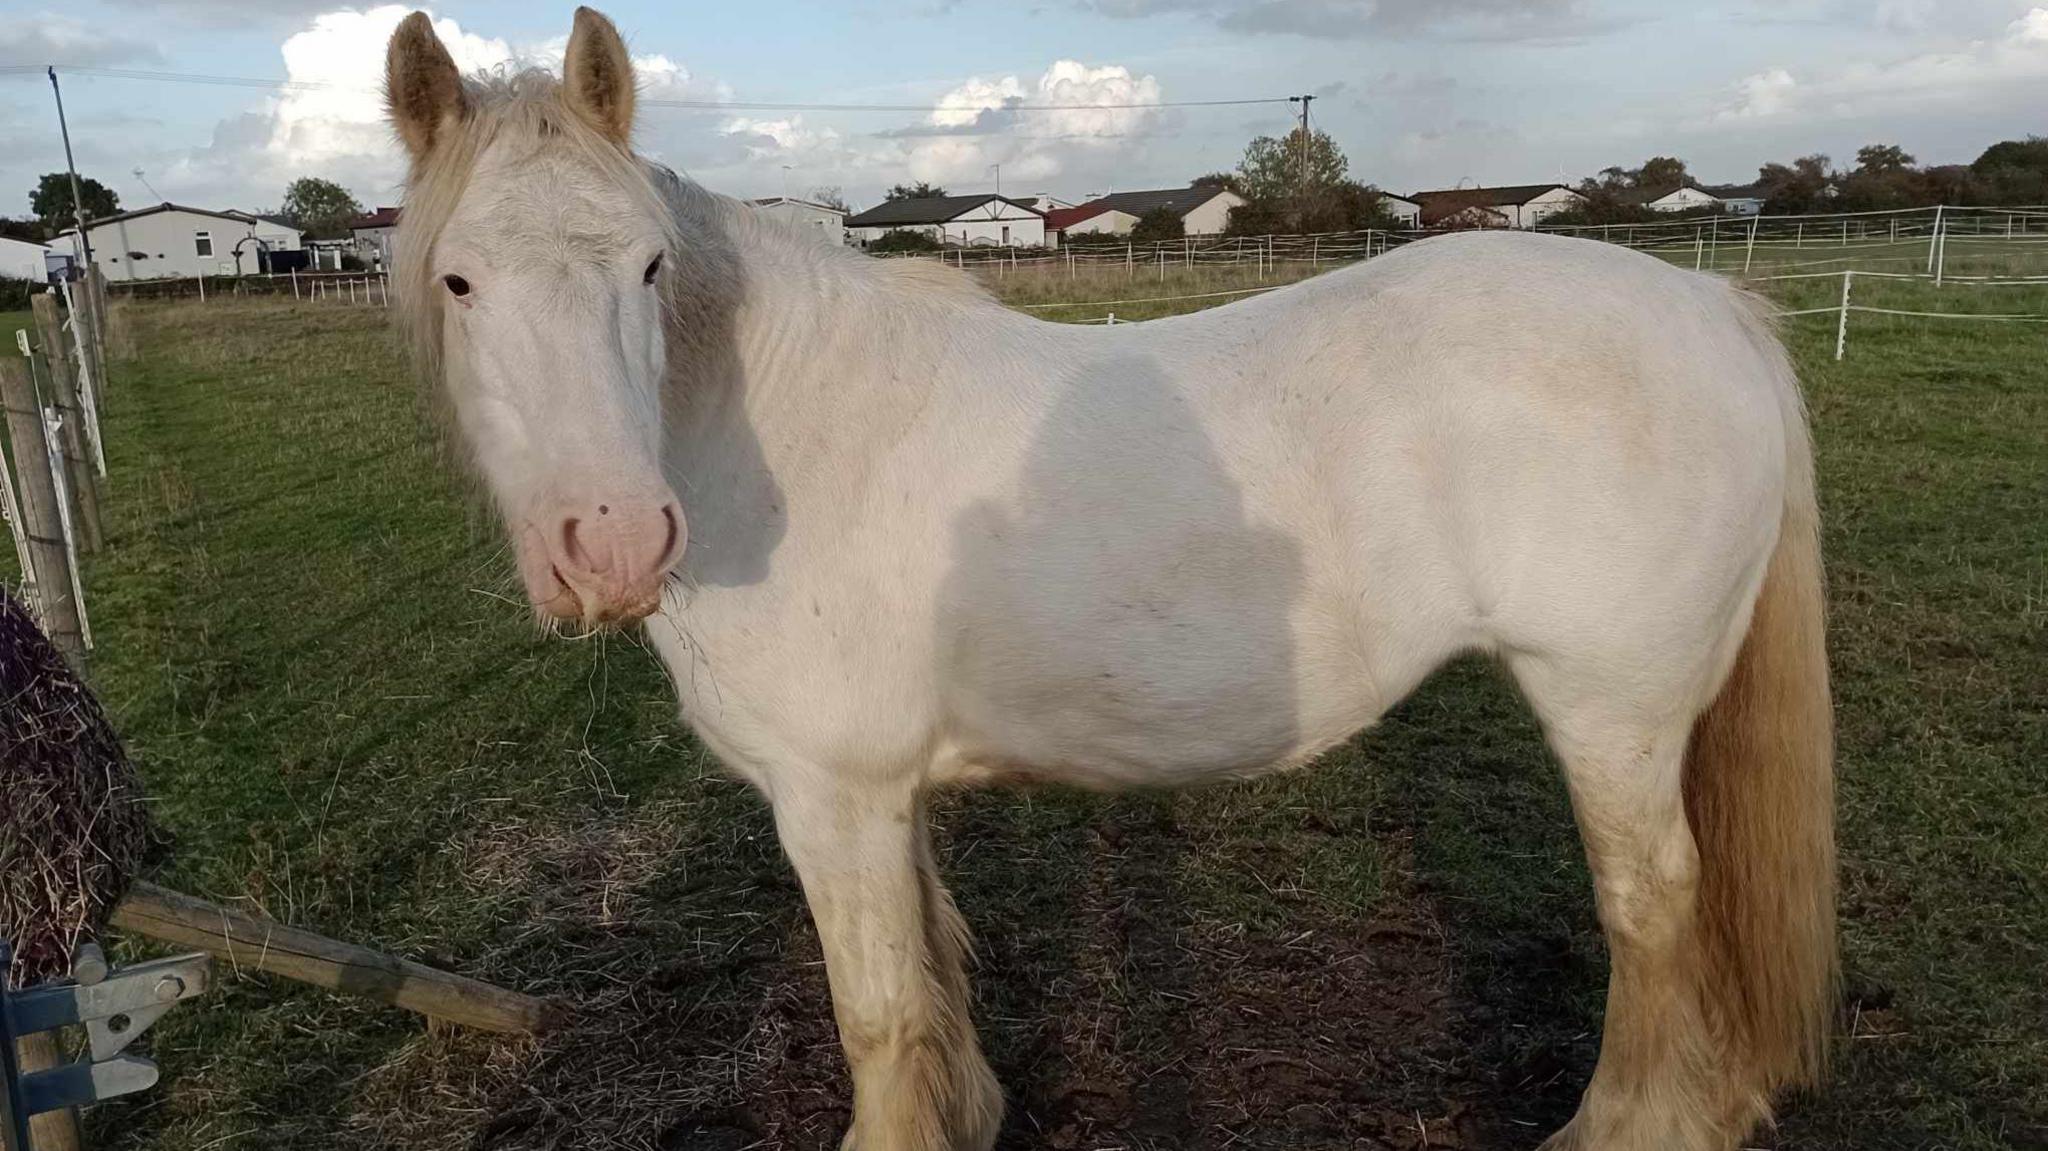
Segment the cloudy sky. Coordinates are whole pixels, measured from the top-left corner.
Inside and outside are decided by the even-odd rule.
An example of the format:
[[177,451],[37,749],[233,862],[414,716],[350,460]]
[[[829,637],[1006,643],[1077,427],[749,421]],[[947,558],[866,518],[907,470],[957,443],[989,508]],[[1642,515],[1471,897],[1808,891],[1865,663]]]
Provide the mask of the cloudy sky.
[[[618,2],[607,7],[630,41],[648,100],[887,105],[887,111],[808,111],[645,106],[637,132],[641,148],[718,190],[752,196],[838,185],[860,207],[899,179],[931,179],[959,192],[1001,186],[1013,195],[1047,190],[1070,200],[1114,188],[1163,187],[1234,163],[1248,137],[1289,127],[1288,104],[1190,105],[1315,92],[1315,116],[1349,154],[1355,177],[1395,190],[1568,179],[1656,154],[1679,154],[1709,182],[1750,180],[1760,163],[1820,150],[1846,161],[1862,143],[1898,142],[1925,162],[1965,162],[1997,139],[2048,132],[2048,0],[1066,0],[854,0],[836,5]],[[7,0],[0,21],[0,214],[25,214],[36,174],[64,167],[48,82],[31,64],[291,81],[296,87],[181,82],[78,73],[62,77],[78,164],[136,206],[166,198],[211,207],[272,208],[295,175],[338,178],[367,205],[397,200],[400,164],[376,97],[385,41],[405,7],[341,8],[326,0]],[[479,68],[558,63],[572,5],[448,0],[429,9],[460,64]],[[1120,105],[1050,113],[1012,105]]]

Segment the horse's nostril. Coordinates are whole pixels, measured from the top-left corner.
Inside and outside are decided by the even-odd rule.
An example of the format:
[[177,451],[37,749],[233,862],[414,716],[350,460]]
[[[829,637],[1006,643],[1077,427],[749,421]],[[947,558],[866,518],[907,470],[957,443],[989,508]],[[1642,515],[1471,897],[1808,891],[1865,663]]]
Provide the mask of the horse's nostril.
[[600,504],[598,508],[600,515],[608,515],[609,510],[608,505]]
[[586,569],[591,566],[590,559],[584,552],[580,543],[578,531],[580,520],[573,517],[564,519],[562,527],[562,536],[563,554],[572,565]]
[[664,557],[670,556],[678,540],[679,528],[675,506],[671,504],[667,504],[662,507],[662,512],[666,525],[666,534],[660,555]]

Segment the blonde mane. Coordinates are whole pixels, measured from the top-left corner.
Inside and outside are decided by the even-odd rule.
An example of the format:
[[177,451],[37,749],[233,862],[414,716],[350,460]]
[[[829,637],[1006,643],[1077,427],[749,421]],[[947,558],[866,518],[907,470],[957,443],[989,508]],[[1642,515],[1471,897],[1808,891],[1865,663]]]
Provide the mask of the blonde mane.
[[[444,294],[437,290],[433,250],[468,188],[479,159],[494,145],[508,141],[532,154],[569,152],[633,197],[641,199],[670,235],[670,249],[678,249],[679,227],[674,207],[658,183],[657,170],[610,140],[565,101],[560,81],[546,70],[531,68],[509,73],[474,75],[463,80],[466,112],[459,123],[410,167],[396,241],[393,274],[400,322],[405,331],[422,380],[431,387],[440,380]],[[663,298],[673,299],[668,276]]]

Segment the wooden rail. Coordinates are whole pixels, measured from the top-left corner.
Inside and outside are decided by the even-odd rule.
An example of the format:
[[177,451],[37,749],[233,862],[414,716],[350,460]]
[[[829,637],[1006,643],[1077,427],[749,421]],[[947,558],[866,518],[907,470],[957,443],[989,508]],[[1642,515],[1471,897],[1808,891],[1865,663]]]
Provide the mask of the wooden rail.
[[537,1033],[561,1024],[567,1013],[561,1005],[240,912],[138,880],[114,910],[110,921],[114,927],[178,946],[202,949],[241,969],[253,969],[408,1009],[433,1019],[500,1033]]

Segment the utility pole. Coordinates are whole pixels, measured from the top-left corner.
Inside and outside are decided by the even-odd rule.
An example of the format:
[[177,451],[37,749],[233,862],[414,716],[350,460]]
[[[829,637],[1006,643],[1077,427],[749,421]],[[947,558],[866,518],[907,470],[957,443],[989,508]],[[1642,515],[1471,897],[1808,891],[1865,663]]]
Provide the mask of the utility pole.
[[93,263],[89,240],[86,233],[85,215],[62,100],[61,91],[54,65],[46,67],[52,87],[60,122],[60,129],[66,154],[71,192],[73,197],[74,214],[79,236],[79,250],[85,267],[89,269]]
[[1289,101],[1300,104],[1300,126],[1301,144],[1300,167],[1300,193],[1305,196],[1309,188],[1310,126],[1310,104],[1317,97],[1311,93],[1298,96],[1289,97]]

